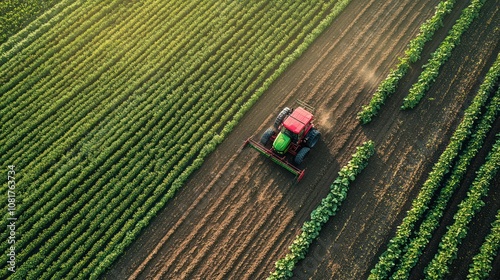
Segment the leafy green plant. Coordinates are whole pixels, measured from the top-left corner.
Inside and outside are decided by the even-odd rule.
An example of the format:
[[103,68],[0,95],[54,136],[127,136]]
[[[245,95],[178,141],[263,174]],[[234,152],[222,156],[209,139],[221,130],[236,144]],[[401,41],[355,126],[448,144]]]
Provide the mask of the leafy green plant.
[[[23,1],[15,0],[5,0],[0,3],[0,44],[4,43],[11,36],[26,26],[38,16],[48,10],[48,14],[52,14],[58,12],[63,5],[57,6],[51,10],[49,9],[62,0],[27,0]],[[47,18],[42,19],[47,21]]]
[[466,198],[459,204],[457,213],[455,214],[453,224],[449,226],[439,245],[438,251],[425,270],[426,279],[443,279],[449,272],[449,264],[457,257],[458,246],[467,234],[470,222],[478,211],[485,205],[482,199],[487,193],[491,182],[498,172],[500,168],[500,134],[498,134],[496,142],[487,157],[486,161],[481,167],[477,173],[476,177],[471,186]]
[[469,269],[469,274],[467,275],[467,279],[479,280],[482,279],[487,279],[492,269],[492,263],[500,248],[500,209],[496,216],[496,220],[492,224],[490,233],[486,236],[485,241],[481,247],[479,253],[475,255]]

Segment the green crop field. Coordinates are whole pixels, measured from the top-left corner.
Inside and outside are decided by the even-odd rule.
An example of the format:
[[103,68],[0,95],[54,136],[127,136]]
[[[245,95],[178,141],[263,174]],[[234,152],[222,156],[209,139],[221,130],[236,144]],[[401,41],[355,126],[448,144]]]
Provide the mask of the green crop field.
[[[350,1],[295,1],[285,5],[280,1],[76,1],[62,0],[14,34],[9,36],[0,47],[0,115],[1,119],[0,162],[9,191],[2,187],[2,201],[9,201],[9,211],[2,212],[1,246],[1,263],[0,278],[27,279],[84,279],[95,278],[108,268],[200,165],[205,157],[220,143],[267,88],[313,41]],[[2,18],[9,20],[7,12]]]
[[[48,9],[61,1],[57,0],[4,0],[0,2],[0,44],[5,42],[8,38],[30,23],[34,19]],[[46,16],[51,16],[47,14]]]

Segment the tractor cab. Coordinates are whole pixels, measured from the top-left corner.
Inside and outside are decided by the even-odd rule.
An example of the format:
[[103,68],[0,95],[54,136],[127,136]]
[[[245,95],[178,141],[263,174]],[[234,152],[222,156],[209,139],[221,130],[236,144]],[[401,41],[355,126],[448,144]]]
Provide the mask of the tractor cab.
[[301,107],[297,107],[283,122],[283,127],[295,136],[295,144],[299,139],[303,139],[303,136],[308,133],[312,126],[311,122],[313,118],[312,114]]
[[282,124],[277,127],[279,131],[274,140],[273,145],[273,150],[279,154],[285,154],[291,146],[289,145],[292,143],[296,144],[292,148],[297,146],[303,139],[312,126],[311,122],[313,118],[312,114],[301,107],[298,107],[287,117],[282,121]]

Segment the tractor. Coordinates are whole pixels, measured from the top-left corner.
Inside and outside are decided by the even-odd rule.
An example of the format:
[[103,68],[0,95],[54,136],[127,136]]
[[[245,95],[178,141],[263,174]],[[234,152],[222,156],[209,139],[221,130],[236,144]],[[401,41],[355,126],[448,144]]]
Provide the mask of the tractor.
[[297,181],[299,181],[304,177],[305,169],[299,168],[310,149],[316,145],[320,138],[320,133],[314,126],[313,122],[314,117],[312,113],[313,108],[305,103],[298,101],[301,106],[294,109],[286,107],[279,113],[275,120],[273,127],[268,128],[263,134],[259,142],[250,138],[246,140],[245,145],[249,145],[292,173],[297,176]]

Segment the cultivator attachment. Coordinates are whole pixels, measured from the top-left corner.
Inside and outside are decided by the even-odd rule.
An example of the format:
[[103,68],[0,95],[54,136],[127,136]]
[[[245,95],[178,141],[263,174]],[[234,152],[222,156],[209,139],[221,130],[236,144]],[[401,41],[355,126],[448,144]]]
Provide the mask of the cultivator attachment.
[[297,176],[297,181],[299,181],[303,178],[305,171],[306,170],[301,170],[287,161],[285,156],[281,157],[277,155],[271,150],[267,148],[258,142],[250,138],[245,141],[244,147],[248,145],[249,145],[253,148],[272,160],[272,161],[281,166],[290,172]]

